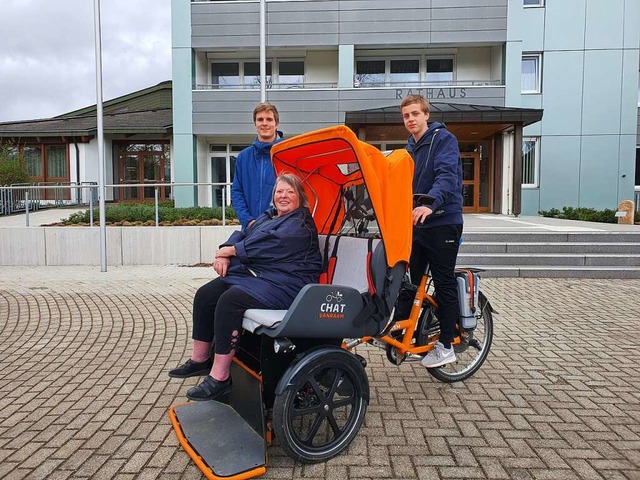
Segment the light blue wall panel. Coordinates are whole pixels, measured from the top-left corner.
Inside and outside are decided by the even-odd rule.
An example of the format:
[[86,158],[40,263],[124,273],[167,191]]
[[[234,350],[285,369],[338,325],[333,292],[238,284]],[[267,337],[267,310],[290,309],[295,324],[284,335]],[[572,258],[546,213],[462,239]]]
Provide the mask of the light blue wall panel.
[[582,134],[586,135],[601,134],[616,134],[620,132],[621,92],[622,79],[619,74],[612,74],[612,72],[622,72],[622,50],[591,50],[585,52],[583,90]]
[[344,88],[353,86],[354,78],[354,64],[355,50],[354,45],[339,45],[338,50],[338,88]]
[[584,50],[586,0],[563,0],[561,1],[549,1],[545,7],[546,13],[544,46],[546,50]]
[[528,189],[524,188],[521,195],[522,200],[521,215],[538,215],[538,212],[541,210],[540,205],[540,189]]
[[636,122],[638,111],[638,102],[640,101],[638,89],[639,76],[638,67],[640,64],[640,54],[638,50],[623,50],[622,96],[621,94],[622,101],[620,118],[622,134],[634,134],[638,133]]
[[617,201],[633,199],[634,192],[635,176],[634,174],[636,165],[635,163],[636,155],[636,135],[620,135],[620,164],[618,174],[619,181],[618,196]]
[[580,193],[579,206],[589,208],[617,208],[619,139],[618,135],[598,135],[596,136],[586,136],[582,137],[580,176]]
[[522,42],[523,46],[523,51],[532,52],[538,52],[543,51],[544,47],[545,15],[545,8],[529,8],[523,9],[521,5],[522,15],[519,17],[522,22],[517,31]]
[[640,44],[640,1],[628,0],[625,2],[624,25],[624,48],[636,49]]
[[512,107],[520,107],[521,103],[521,85],[522,63],[522,43],[519,41],[510,41],[506,43],[505,52],[505,106]]
[[583,77],[583,52],[545,52],[542,63],[543,77],[542,87],[544,116],[543,121],[543,134],[562,135],[579,135],[581,131],[582,94],[581,88]]
[[540,185],[540,210],[546,210],[553,208],[560,208],[564,206],[573,206],[578,205],[579,194],[580,156],[580,136],[544,136],[541,142]]
[[[172,0],[172,91],[173,113],[173,146],[172,173],[174,182],[196,182],[196,176],[192,129],[192,60],[190,18],[190,3],[183,0]],[[182,188],[174,191],[176,206],[185,207],[195,205],[195,193],[193,189]]]
[[586,15],[586,26],[585,45],[586,49],[615,49],[623,47],[623,30],[624,8],[624,3],[634,0],[591,0],[587,2]]

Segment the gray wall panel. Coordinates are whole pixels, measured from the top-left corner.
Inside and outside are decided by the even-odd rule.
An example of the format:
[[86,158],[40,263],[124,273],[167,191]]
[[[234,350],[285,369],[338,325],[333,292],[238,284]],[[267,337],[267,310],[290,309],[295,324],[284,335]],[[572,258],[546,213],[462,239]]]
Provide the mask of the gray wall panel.
[[[390,46],[416,43],[415,31],[422,32],[422,40],[425,44],[459,42],[500,42],[506,40],[506,0],[397,0],[393,2],[386,0],[329,0],[316,2],[267,2],[267,42],[269,47],[292,46],[319,46],[341,44],[352,44],[362,46],[386,44]],[[197,49],[254,46],[258,45],[259,4],[242,2],[232,3],[201,2],[192,4],[192,46]],[[432,23],[431,17],[439,20]]]
[[636,146],[637,144],[640,148],[640,109],[638,109],[637,125],[637,129]]
[[506,9],[509,0],[431,0],[431,4],[432,8],[446,7],[451,8],[472,7],[483,6],[487,7],[496,6],[502,6]]
[[[267,100],[277,105],[281,119],[281,129],[289,136],[318,128],[344,123],[345,112],[400,105],[401,98],[411,93],[422,93],[434,102],[465,103],[504,106],[504,88],[494,87],[479,87],[462,89],[389,89],[342,89],[314,90],[304,89],[272,90],[268,91]],[[255,133],[251,120],[251,111],[259,100],[259,91],[199,90],[193,92],[193,131],[195,135],[228,134],[251,135]]]
[[487,7],[450,8],[433,8],[431,11],[431,18],[435,20],[446,19],[502,19],[505,23],[507,14],[507,10],[506,6],[491,6]]

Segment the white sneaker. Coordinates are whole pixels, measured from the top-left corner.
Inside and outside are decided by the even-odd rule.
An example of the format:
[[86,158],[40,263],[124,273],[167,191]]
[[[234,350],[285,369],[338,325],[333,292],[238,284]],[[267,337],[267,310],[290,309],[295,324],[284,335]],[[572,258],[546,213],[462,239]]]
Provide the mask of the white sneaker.
[[443,344],[438,341],[433,349],[428,352],[421,361],[422,365],[427,368],[433,368],[442,366],[457,361],[453,347],[448,349],[444,348]]

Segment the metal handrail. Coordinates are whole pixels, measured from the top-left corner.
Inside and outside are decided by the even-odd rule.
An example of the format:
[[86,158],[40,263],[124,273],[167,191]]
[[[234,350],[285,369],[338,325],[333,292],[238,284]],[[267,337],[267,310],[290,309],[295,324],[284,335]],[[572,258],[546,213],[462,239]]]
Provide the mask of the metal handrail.
[[[94,182],[82,182],[78,185],[74,182],[50,184],[41,183],[37,184],[15,184],[8,186],[0,187],[0,216],[24,211],[26,226],[29,226],[29,212],[40,209],[42,205],[40,191],[53,189],[56,193],[54,203],[55,207],[65,206],[58,202],[58,193],[67,188],[70,192],[70,197],[73,190],[83,191],[89,189],[89,197],[87,202],[81,204],[89,206],[90,216],[90,226],[94,225],[93,216],[94,205],[98,204],[98,184]],[[222,195],[222,224],[226,226],[226,207],[230,204],[227,189],[231,186],[230,182],[152,182],[147,183],[106,184],[105,188],[118,189],[136,187],[155,188],[154,198],[156,226],[159,226],[159,188],[170,187],[171,193],[169,199],[173,198],[174,187],[220,187]],[[78,193],[75,203],[69,205],[79,205],[83,195]],[[17,195],[19,202],[14,201]]]

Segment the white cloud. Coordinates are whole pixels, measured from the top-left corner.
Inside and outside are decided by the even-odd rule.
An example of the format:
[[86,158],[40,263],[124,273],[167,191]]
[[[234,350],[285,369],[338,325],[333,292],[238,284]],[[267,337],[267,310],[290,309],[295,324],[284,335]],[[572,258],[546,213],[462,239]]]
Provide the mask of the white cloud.
[[[94,104],[96,99],[94,13],[92,0],[1,0],[0,5],[0,30],[2,34],[0,45],[0,122],[50,117]],[[171,43],[170,0],[101,0],[103,96],[105,100],[127,94],[171,78]]]

